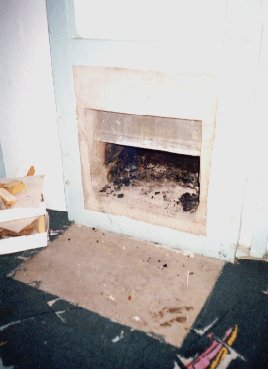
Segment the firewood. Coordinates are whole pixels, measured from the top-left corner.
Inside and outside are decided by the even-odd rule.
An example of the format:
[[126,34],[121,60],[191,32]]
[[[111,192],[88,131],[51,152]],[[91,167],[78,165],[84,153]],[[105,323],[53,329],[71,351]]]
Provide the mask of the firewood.
[[0,197],[3,201],[6,206],[9,207],[13,205],[16,201],[16,200],[15,196],[14,196],[8,192],[5,188],[0,188]]
[[38,233],[44,233],[45,231],[45,216],[43,215],[39,217],[38,220]]
[[28,171],[27,174],[27,176],[33,176],[35,173],[35,167],[33,166],[31,166]]
[[21,181],[17,180],[14,180],[7,183],[1,184],[0,183],[0,187],[2,187],[6,189],[10,194],[15,195],[22,191],[22,190],[26,188],[25,184]]

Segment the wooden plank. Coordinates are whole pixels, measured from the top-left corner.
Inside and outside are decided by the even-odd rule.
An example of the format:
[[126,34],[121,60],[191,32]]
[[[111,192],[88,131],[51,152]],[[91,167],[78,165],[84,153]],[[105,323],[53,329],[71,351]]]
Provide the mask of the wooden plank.
[[14,237],[12,236],[0,239],[0,255],[8,254],[31,249],[44,247],[47,246],[48,238],[49,218],[47,213],[39,218],[41,223],[42,224],[38,224],[38,233],[35,233],[34,229],[32,234],[16,236]]
[[21,219],[26,219],[40,216],[41,215],[45,214],[46,209],[45,207],[45,203],[41,202],[39,206],[40,207],[19,208],[15,208],[3,210],[0,211],[0,226],[2,222],[6,222],[13,221]]
[[55,0],[46,0],[47,15],[51,56],[51,61],[54,86],[58,125],[62,154],[62,162],[64,174],[65,194],[69,220],[83,221],[83,210],[84,204],[81,174],[81,169],[78,140],[78,132],[76,118],[74,88],[72,76],[72,69],[70,55],[70,34],[68,26],[69,12],[73,7],[65,0],[53,1]]
[[150,116],[146,116],[108,112],[102,111],[98,111],[96,115],[95,126],[95,139],[100,141],[113,143],[123,145],[153,149],[188,155],[200,156],[202,139],[202,121]]
[[9,207],[15,204],[16,200],[16,197],[11,194],[4,188],[0,188],[0,198],[4,203],[6,207]]
[[45,223],[45,216],[43,215],[39,217],[38,220],[38,233],[44,233],[45,231],[46,226]]
[[0,240],[0,255],[8,254],[31,249],[39,248],[47,246],[47,232],[43,232],[45,233],[39,233],[31,235],[25,236],[11,237]]

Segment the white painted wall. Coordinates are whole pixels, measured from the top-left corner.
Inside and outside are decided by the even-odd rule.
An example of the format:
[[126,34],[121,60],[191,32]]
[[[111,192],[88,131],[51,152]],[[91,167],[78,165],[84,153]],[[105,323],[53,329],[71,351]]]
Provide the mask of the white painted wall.
[[[74,0],[74,6],[76,18],[76,24],[77,34],[81,37],[91,39],[138,41],[169,42],[178,42],[188,48],[193,46],[200,47],[195,40],[203,40],[202,45],[206,44],[213,43],[216,48],[219,44],[219,35],[225,14],[224,9],[225,5],[224,1],[204,0],[201,2],[193,0],[98,0]],[[214,32],[210,32],[213,27]]]
[[1,144],[6,175],[9,177],[25,175],[31,164],[35,166],[37,174],[45,174],[45,185],[44,194],[48,208],[56,210],[66,210],[63,180],[63,173],[56,113],[52,76],[45,0],[0,0],[0,83],[1,87],[0,102],[1,117],[0,122],[0,132]]
[[[83,59],[90,61],[95,65],[110,66],[139,69],[160,70],[170,72],[175,71],[183,73],[188,71],[196,73],[202,72],[213,73],[220,63],[225,30],[226,6],[226,0],[217,1],[209,0],[198,1],[194,0],[74,0],[75,25],[73,25],[72,34],[75,38],[73,44],[72,60],[74,64],[83,62]],[[79,38],[89,40],[87,48],[85,43],[78,44]],[[80,55],[76,54],[79,48]]]

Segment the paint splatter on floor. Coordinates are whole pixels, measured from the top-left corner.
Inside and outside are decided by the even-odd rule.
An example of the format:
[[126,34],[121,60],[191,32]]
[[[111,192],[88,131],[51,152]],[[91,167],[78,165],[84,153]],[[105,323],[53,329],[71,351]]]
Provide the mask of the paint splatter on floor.
[[117,343],[118,342],[124,338],[124,331],[122,331],[121,330],[120,335],[118,335],[112,339],[113,344],[114,343]]
[[[221,339],[212,332],[208,333],[207,336],[212,342],[202,353],[196,355],[195,357],[185,358],[182,356],[178,355],[178,357],[183,364],[185,368],[190,369],[227,369],[230,363],[238,358],[245,362],[245,358],[234,350],[232,347],[233,344],[237,338],[238,334],[238,327],[236,324],[233,328],[229,328],[225,333],[223,338]],[[203,330],[199,330],[201,336],[205,334],[208,330],[207,326]],[[181,368],[179,364],[176,363],[178,368]],[[210,326],[214,325],[214,321],[211,325]]]

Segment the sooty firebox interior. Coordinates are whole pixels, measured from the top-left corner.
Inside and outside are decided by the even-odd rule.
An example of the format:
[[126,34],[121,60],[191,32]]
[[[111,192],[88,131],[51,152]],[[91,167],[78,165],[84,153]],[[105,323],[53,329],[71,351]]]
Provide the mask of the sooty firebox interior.
[[130,202],[134,198],[135,208],[147,206],[152,211],[161,212],[162,215],[173,217],[178,213],[188,212],[193,213],[198,209],[200,186],[199,182],[200,164],[200,157],[184,155],[161,151],[127,146],[109,143],[104,143],[104,164],[107,180],[99,187],[99,196],[103,198],[124,202]]
[[[142,223],[174,229],[182,232],[203,235],[206,231],[207,203],[207,189],[208,183],[206,173],[207,168],[205,159],[207,154],[206,147],[202,142],[203,122],[199,120],[192,120],[154,116],[144,116],[132,114],[110,112],[91,109],[85,109],[84,113],[85,121],[84,127],[80,129],[80,147],[85,210],[106,214],[105,222],[112,228],[117,221],[123,222],[131,234],[131,227],[138,227]],[[132,223],[130,219],[141,223]]]

